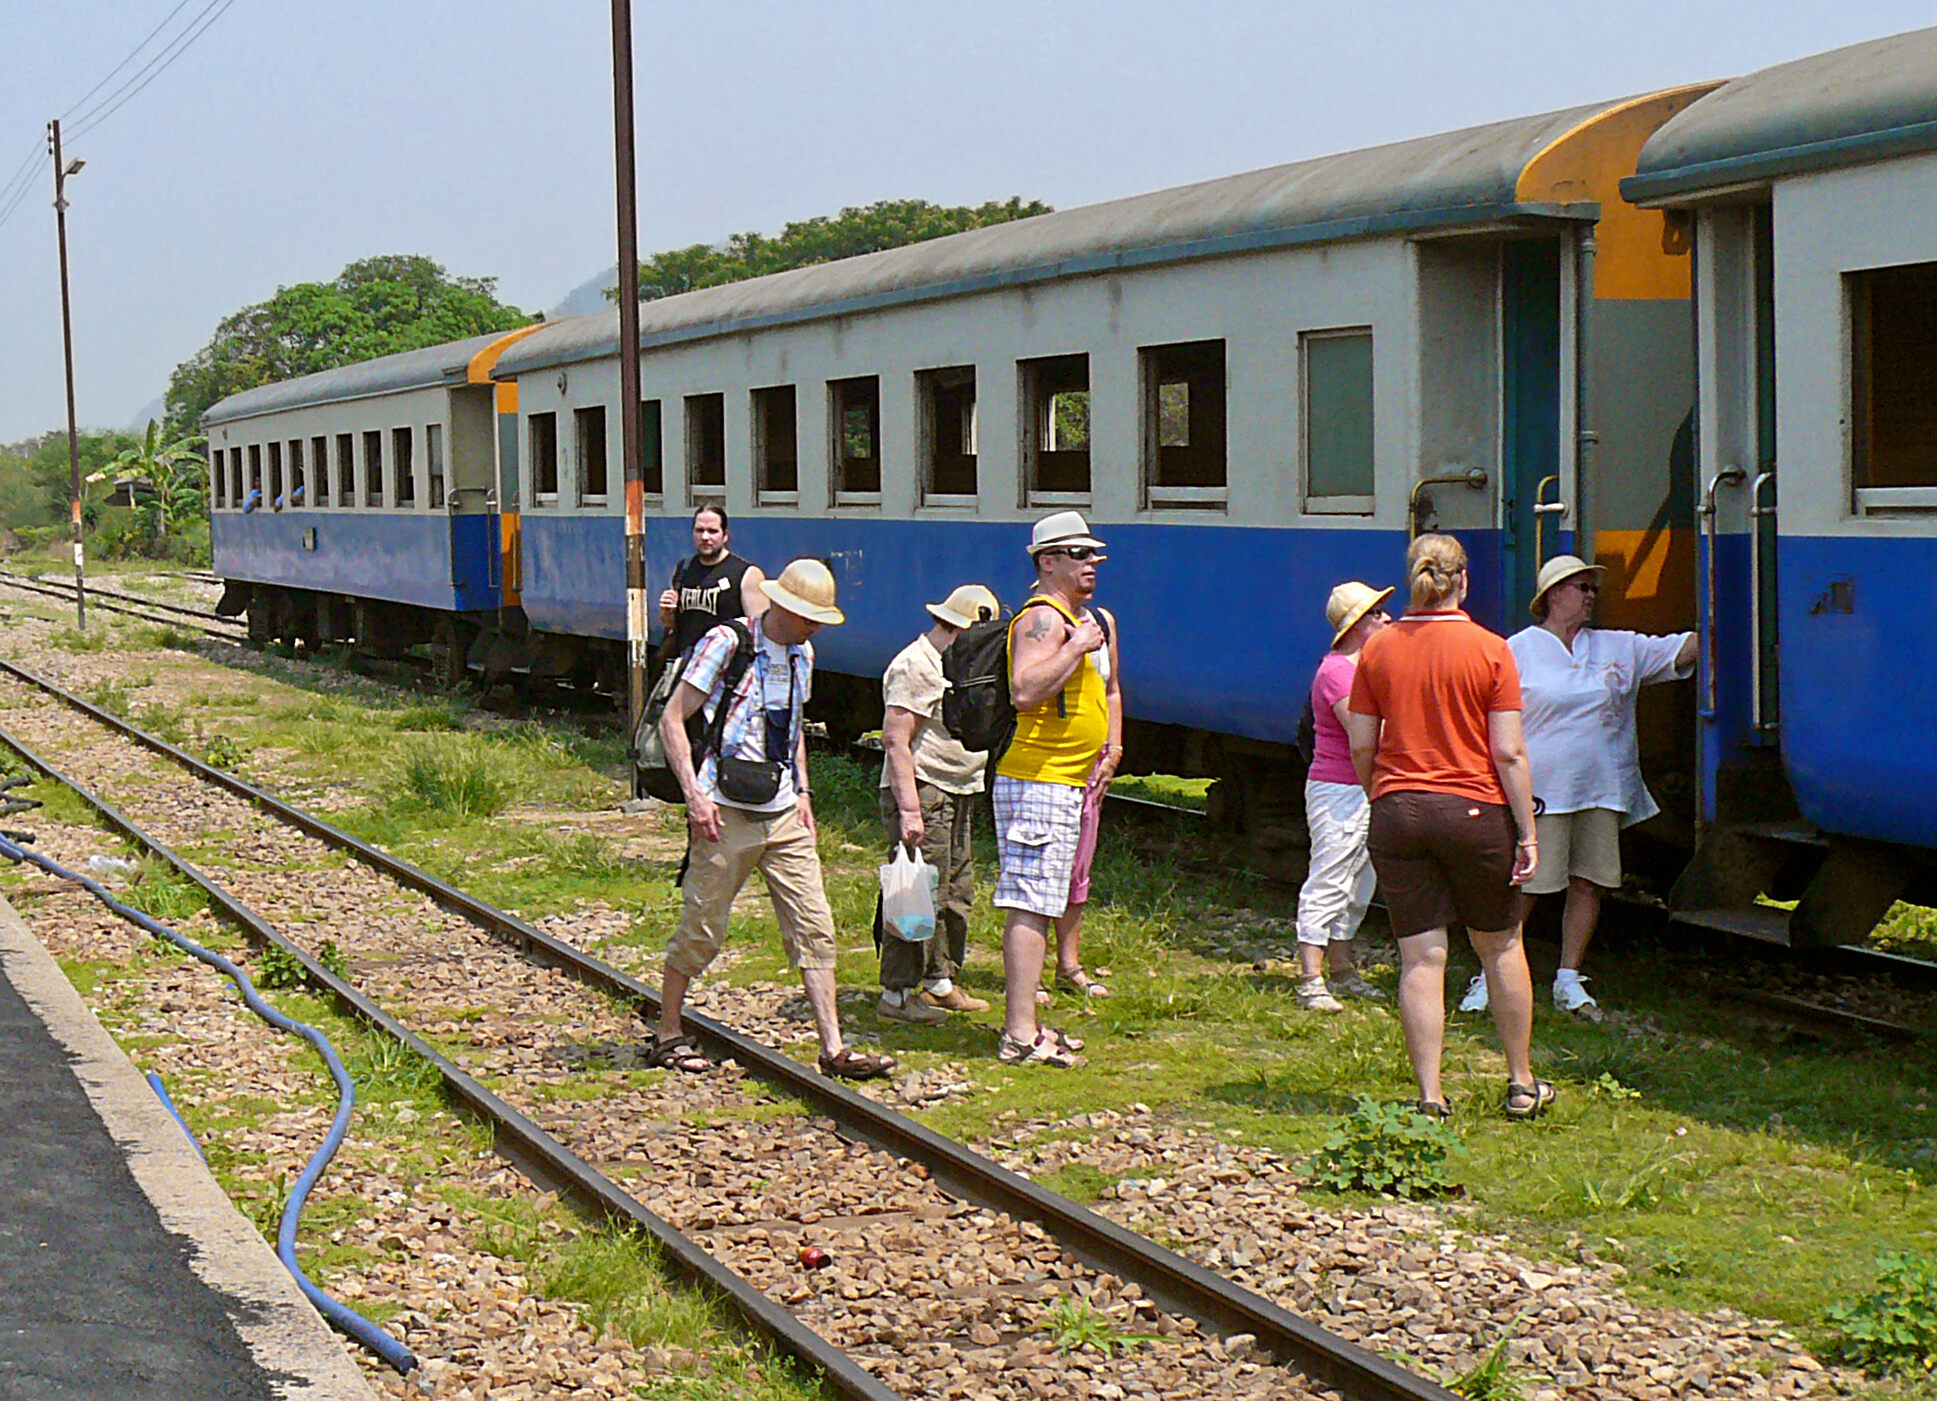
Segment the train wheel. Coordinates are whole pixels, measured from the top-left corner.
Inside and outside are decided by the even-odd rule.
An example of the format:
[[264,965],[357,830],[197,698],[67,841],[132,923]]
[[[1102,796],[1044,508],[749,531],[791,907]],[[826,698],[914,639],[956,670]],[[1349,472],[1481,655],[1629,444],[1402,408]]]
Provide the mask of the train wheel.
[[468,681],[467,657],[479,630],[474,625],[443,617],[437,622],[429,649],[433,675],[439,685],[449,689],[461,689]]

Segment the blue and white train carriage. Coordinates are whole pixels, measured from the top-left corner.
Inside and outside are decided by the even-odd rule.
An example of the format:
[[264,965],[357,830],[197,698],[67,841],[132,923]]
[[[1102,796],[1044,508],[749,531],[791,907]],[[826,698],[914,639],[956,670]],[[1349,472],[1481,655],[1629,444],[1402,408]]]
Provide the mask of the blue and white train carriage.
[[[1624,190],[1632,200],[1677,211],[1694,242],[1700,396],[1695,447],[1703,523],[1699,798],[1707,835],[1676,896],[1682,919],[1800,946],[1860,940],[1895,898],[1937,899],[1937,725],[1937,659],[1928,605],[1937,569],[1937,28],[1845,48],[1732,81],[1667,123],[1648,141]],[[1793,913],[1756,900],[1761,894],[1801,899]]]
[[[1522,616],[1540,557],[1598,538],[1644,622],[1689,625],[1694,588],[1692,519],[1672,512],[1675,446],[1691,405],[1687,258],[1665,238],[1665,218],[1622,201],[1617,187],[1646,138],[1712,84],[1506,122],[1184,187],[656,301],[641,308],[650,577],[663,581],[689,547],[688,511],[709,499],[730,507],[735,548],[773,572],[796,554],[830,560],[850,622],[821,636],[817,701],[836,732],[879,724],[878,675],[924,621],[921,603],[974,579],[1017,601],[1029,582],[1026,521],[1054,508],[1081,507],[1112,547],[1103,596],[1122,621],[1132,764],[1220,777],[1219,798],[1246,822],[1265,864],[1297,865],[1302,828],[1292,744],[1304,686],[1326,644],[1322,602],[1338,580],[1399,581],[1408,534],[1426,524],[1460,532],[1473,554],[1476,615],[1498,627]],[[607,480],[620,457],[616,312],[548,324],[504,351],[493,373],[519,390],[522,553],[514,578],[534,639],[623,637],[622,495]]]

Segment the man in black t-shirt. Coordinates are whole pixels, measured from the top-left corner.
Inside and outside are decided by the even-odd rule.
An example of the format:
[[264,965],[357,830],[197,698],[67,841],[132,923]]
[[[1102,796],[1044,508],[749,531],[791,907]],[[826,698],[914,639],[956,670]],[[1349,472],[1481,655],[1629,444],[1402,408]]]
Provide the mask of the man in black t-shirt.
[[692,531],[695,554],[678,565],[670,587],[659,597],[660,617],[672,640],[666,656],[681,656],[712,628],[734,617],[757,617],[767,608],[768,598],[763,590],[764,576],[761,569],[729,551],[729,523],[724,507],[708,503],[694,512]]

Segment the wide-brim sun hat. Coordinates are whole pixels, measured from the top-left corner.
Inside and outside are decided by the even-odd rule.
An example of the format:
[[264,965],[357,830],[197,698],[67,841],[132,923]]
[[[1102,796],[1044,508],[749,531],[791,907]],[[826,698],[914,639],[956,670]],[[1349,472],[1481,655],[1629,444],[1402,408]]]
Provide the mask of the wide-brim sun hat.
[[976,622],[997,618],[1000,613],[1000,602],[992,591],[978,583],[958,586],[942,602],[925,604],[927,611],[939,621],[958,628],[967,628]]
[[1396,591],[1392,586],[1379,591],[1362,582],[1349,581],[1335,587],[1329,596],[1326,607],[1327,621],[1335,630],[1332,642],[1333,647],[1367,614],[1384,603]]
[[1092,536],[1084,516],[1078,511],[1066,511],[1053,514],[1036,523],[1028,551],[1032,558],[1048,548],[1089,547],[1100,551],[1106,548],[1104,542]]
[[1536,590],[1529,604],[1530,614],[1538,620],[1546,617],[1545,596],[1553,587],[1584,574],[1592,574],[1597,585],[1605,579],[1606,567],[1588,563],[1575,555],[1559,555],[1545,562],[1539,570],[1536,581]]
[[845,622],[845,615],[836,605],[837,593],[836,582],[827,565],[817,559],[801,558],[791,562],[776,580],[764,580],[760,587],[774,604],[806,620],[825,625],[839,625]]

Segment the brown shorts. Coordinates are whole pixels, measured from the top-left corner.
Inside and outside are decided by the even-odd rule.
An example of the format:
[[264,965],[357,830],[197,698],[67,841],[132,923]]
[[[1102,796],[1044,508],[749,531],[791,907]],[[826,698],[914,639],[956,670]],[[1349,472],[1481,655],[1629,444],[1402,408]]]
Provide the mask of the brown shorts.
[[1368,847],[1396,938],[1405,938],[1460,922],[1470,930],[1498,933],[1514,926],[1518,909],[1510,882],[1517,840],[1510,808],[1455,795],[1415,791],[1384,794],[1372,802]]

